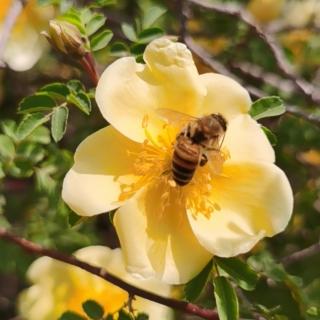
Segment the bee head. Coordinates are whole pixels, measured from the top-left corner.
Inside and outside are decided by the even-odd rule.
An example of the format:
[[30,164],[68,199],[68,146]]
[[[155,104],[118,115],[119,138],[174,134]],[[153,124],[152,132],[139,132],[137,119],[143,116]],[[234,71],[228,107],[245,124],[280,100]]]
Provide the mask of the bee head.
[[227,122],[225,118],[220,114],[211,114],[210,116],[217,121],[223,130],[225,132],[227,129]]

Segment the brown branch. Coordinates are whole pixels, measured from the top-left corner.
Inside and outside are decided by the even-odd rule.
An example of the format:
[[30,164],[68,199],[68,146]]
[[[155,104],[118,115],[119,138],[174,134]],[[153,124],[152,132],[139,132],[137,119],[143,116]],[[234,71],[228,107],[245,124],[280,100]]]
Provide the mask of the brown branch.
[[80,268],[105,280],[115,285],[128,292],[130,296],[139,296],[149,300],[183,312],[189,314],[196,315],[204,319],[213,320],[219,320],[218,313],[214,310],[208,309],[204,309],[194,304],[179,300],[164,297],[148,291],[138,288],[107,272],[105,269],[94,266],[80,260],[73,256],[69,256],[57,251],[41,247],[41,246],[23,238],[17,236],[4,229],[0,228],[0,238],[7,240],[17,245],[27,252],[41,256],[47,256],[57,260]]
[[[223,74],[232,78],[238,82],[244,85],[248,91],[251,97],[256,98],[261,98],[265,96],[264,92],[255,87],[248,85],[244,84],[243,80],[234,74],[220,62],[214,59],[202,48],[195,43],[190,36],[185,36],[185,43],[193,53],[197,56],[209,67],[213,70],[219,73]],[[300,109],[299,107],[291,105],[286,105],[286,111],[290,114],[302,118],[307,121],[312,123],[320,128],[320,116],[315,114],[310,113]]]
[[2,31],[0,35],[0,67],[4,67],[6,65],[3,61],[3,57],[6,45],[9,39],[11,31],[16,22],[16,21],[23,9],[27,2],[26,0],[15,0],[17,1],[13,1],[11,6],[8,12],[5,20],[2,26]]
[[320,242],[317,243],[312,245],[311,246],[300,251],[295,252],[288,256],[283,258],[281,261],[284,266],[287,267],[294,263],[299,261],[304,260],[318,254],[320,254]]
[[245,23],[249,28],[250,32],[258,36],[267,46],[270,50],[273,55],[277,64],[278,68],[282,75],[293,81],[297,89],[309,100],[316,105],[320,102],[318,95],[316,95],[316,89],[309,83],[308,83],[293,72],[291,65],[289,65],[281,50],[277,45],[275,40],[273,36],[263,31],[258,24],[255,23],[247,13],[247,12],[238,6],[232,5],[225,5],[217,4],[203,0],[186,0],[193,4],[201,7],[205,9],[236,18],[241,21]]

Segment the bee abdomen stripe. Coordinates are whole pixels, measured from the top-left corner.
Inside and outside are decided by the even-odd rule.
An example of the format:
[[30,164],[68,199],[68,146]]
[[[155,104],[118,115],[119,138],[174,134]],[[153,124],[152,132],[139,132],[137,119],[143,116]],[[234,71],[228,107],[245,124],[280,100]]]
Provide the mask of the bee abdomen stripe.
[[175,166],[173,166],[173,170],[175,177],[177,177],[183,179],[183,178],[188,179],[192,178],[193,174],[194,174],[194,170],[188,170],[188,171],[180,167],[178,168]]

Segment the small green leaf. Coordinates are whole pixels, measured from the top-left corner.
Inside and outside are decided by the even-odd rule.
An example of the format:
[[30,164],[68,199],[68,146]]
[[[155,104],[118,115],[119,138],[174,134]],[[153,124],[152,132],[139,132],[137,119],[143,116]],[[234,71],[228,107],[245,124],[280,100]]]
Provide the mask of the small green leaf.
[[20,102],[19,107],[19,112],[22,113],[29,113],[49,110],[56,106],[56,104],[54,100],[46,93],[39,93],[25,98]]
[[0,134],[0,159],[4,161],[12,160],[14,158],[15,154],[15,146],[11,138],[5,135]]
[[145,49],[146,45],[141,43],[137,43],[137,44],[132,45],[130,49],[130,52],[136,56],[138,56],[142,55]]
[[93,7],[103,8],[104,7],[116,4],[117,0],[94,0],[93,3],[90,3],[90,6]]
[[250,268],[246,263],[237,258],[223,258],[215,257],[214,260],[222,270],[232,277],[241,288],[245,290],[250,290],[248,291],[254,290],[258,280],[258,276],[255,271]]
[[137,36],[133,26],[126,23],[123,23],[121,26],[121,27],[123,33],[127,38],[128,39],[134,42],[137,41]]
[[139,33],[138,38],[140,43],[148,43],[155,39],[160,37],[164,35],[164,31],[160,28],[157,28],[156,27],[152,28],[146,29]]
[[91,44],[91,50],[93,51],[97,51],[102,49],[106,47],[112,38],[113,36],[113,34],[111,30],[106,29],[93,36],[90,42]]
[[122,310],[119,311],[119,313],[118,320],[134,320],[134,317],[130,314],[126,312],[126,311],[122,309]]
[[116,42],[112,44],[109,50],[110,50],[110,55],[117,57],[120,57],[127,56],[129,52],[129,48],[122,42]]
[[66,97],[70,92],[68,86],[62,83],[56,82],[58,83],[52,83],[45,86],[40,89],[39,92],[44,92],[51,96],[59,96]]
[[216,301],[217,308],[220,320],[239,320],[239,306],[237,297],[233,287],[230,283],[227,278],[220,276],[215,278],[214,279],[214,293]]
[[63,106],[61,106],[55,108],[51,119],[51,133],[54,140],[56,142],[60,141],[64,135],[66,131],[68,116],[69,111],[67,107]]
[[17,131],[16,135],[18,140],[22,140],[26,138],[29,135],[38,127],[49,120],[51,116],[38,112],[40,113],[35,113],[26,115],[22,121],[20,123],[17,129]]
[[87,319],[78,314],[71,311],[67,311],[63,313],[58,320],[85,320]]
[[[4,178],[5,176],[4,167],[3,169],[3,165],[0,161],[0,179]],[[0,216],[0,227],[1,225],[1,214]],[[0,208],[0,214],[1,212],[1,206]]]
[[13,139],[14,142],[16,138],[16,131],[17,125],[15,121],[10,119],[4,119],[6,120],[2,120],[0,125],[3,132],[6,135]]
[[278,142],[276,135],[268,128],[264,126],[261,126],[261,128],[267,137],[271,145],[273,146],[277,145],[277,140]]
[[87,35],[90,36],[100,29],[105,23],[106,22],[106,18],[104,15],[100,14],[96,13],[98,14],[94,14],[94,15],[89,21],[86,26]]
[[76,95],[72,94],[71,93],[68,97],[68,102],[76,106],[77,107],[86,114],[89,115],[91,111],[91,101],[90,99],[85,93],[81,92]]
[[85,91],[84,85],[83,85],[81,81],[74,79],[73,80],[69,80],[67,84],[68,89],[73,93],[77,93],[80,92]]
[[212,259],[199,274],[188,282],[185,286],[184,290],[184,294],[187,301],[191,301],[192,302],[196,300],[199,296],[206,285],[207,282],[212,269]]
[[84,35],[85,35],[86,31],[82,22],[81,16],[81,12],[80,12],[76,9],[73,7],[67,11],[64,15],[58,18],[60,20],[66,21],[72,24],[77,27],[80,32]]
[[41,144],[49,144],[51,141],[50,135],[50,131],[47,127],[43,126],[41,126],[37,128],[27,137],[26,141],[33,142]]
[[82,305],[82,307],[85,312],[91,319],[98,320],[102,318],[104,314],[104,310],[102,306],[93,300],[86,300]]
[[144,15],[143,20],[143,29],[148,28],[156,22],[156,20],[160,18],[166,11],[167,10],[163,8],[158,6],[153,6],[155,7],[151,7]]
[[145,313],[140,313],[136,316],[135,320],[148,320],[149,319],[149,315]]
[[262,118],[278,116],[284,113],[285,111],[285,107],[281,98],[277,96],[268,96],[270,97],[265,97],[255,101],[252,105],[250,111],[250,115],[256,120],[262,119]]

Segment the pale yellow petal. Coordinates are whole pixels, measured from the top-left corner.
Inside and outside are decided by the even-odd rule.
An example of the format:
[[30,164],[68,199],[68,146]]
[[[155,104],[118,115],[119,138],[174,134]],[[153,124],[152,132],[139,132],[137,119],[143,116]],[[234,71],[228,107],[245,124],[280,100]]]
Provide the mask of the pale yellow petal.
[[75,161],[74,165],[67,174],[64,180],[62,194],[64,201],[78,214],[84,216],[91,216],[112,210],[120,205],[118,199],[121,191],[120,184],[133,182],[135,178],[133,175],[133,162],[134,156],[127,151],[136,152],[139,145],[124,137],[110,126],[100,130],[86,138],[79,146],[75,154]]
[[271,145],[259,124],[248,115],[240,115],[229,121],[223,145],[230,152],[231,160],[238,161],[260,161],[273,163],[275,160],[275,154]]
[[[165,187],[160,184],[156,186],[152,186],[141,191],[117,211],[114,220],[115,225],[122,247],[127,266],[129,272],[147,278],[155,276],[165,282],[173,284],[185,283],[198,274],[210,259],[211,255],[201,247],[194,236],[187,220],[185,210],[182,206],[172,202],[164,209],[159,202],[159,197],[164,196]],[[192,252],[192,258],[190,258],[190,252]]]
[[202,84],[206,87],[207,93],[202,105],[198,111],[198,115],[208,114],[215,113],[219,113],[223,115],[228,121],[234,117],[238,115],[247,113],[250,109],[251,105],[251,100],[247,90],[243,87],[237,82],[231,78],[220,74],[214,73],[208,73],[200,75],[200,80]]
[[[78,258],[84,261],[90,261],[90,264],[104,268],[109,272],[116,276],[137,287],[165,296],[170,296],[171,287],[170,286],[155,279],[143,279],[135,278],[126,271],[122,254],[121,249],[109,249],[108,247],[100,246],[92,246],[78,250],[75,254]],[[170,309],[154,302],[137,297],[133,300],[133,306],[135,310],[149,314],[149,320],[155,320],[164,319],[169,320],[173,318],[173,311]]]
[[191,54],[183,44],[176,43],[172,42],[167,39],[157,39],[147,46],[145,53],[145,59],[148,65],[136,63],[135,59],[131,57],[119,59],[110,65],[102,74],[96,90],[96,100],[102,114],[108,122],[123,134],[133,140],[141,142],[145,139],[145,134],[141,124],[147,115],[148,117],[148,130],[153,133],[157,134],[162,127],[163,123],[157,114],[157,109],[162,108],[167,108],[191,114],[194,114],[206,92],[205,88],[199,81],[199,76],[193,62]]
[[276,166],[268,163],[240,162],[229,162],[224,165],[224,170],[221,176],[216,179],[212,193],[212,201],[218,205],[221,209],[214,211],[211,215],[209,219],[200,214],[195,215],[194,213],[189,211],[188,215],[191,226],[195,235],[203,246],[214,255],[225,257],[229,257],[244,253],[250,250],[262,237],[266,236],[270,237],[284,230],[290,219],[293,208],[293,197],[290,185],[283,171]]

